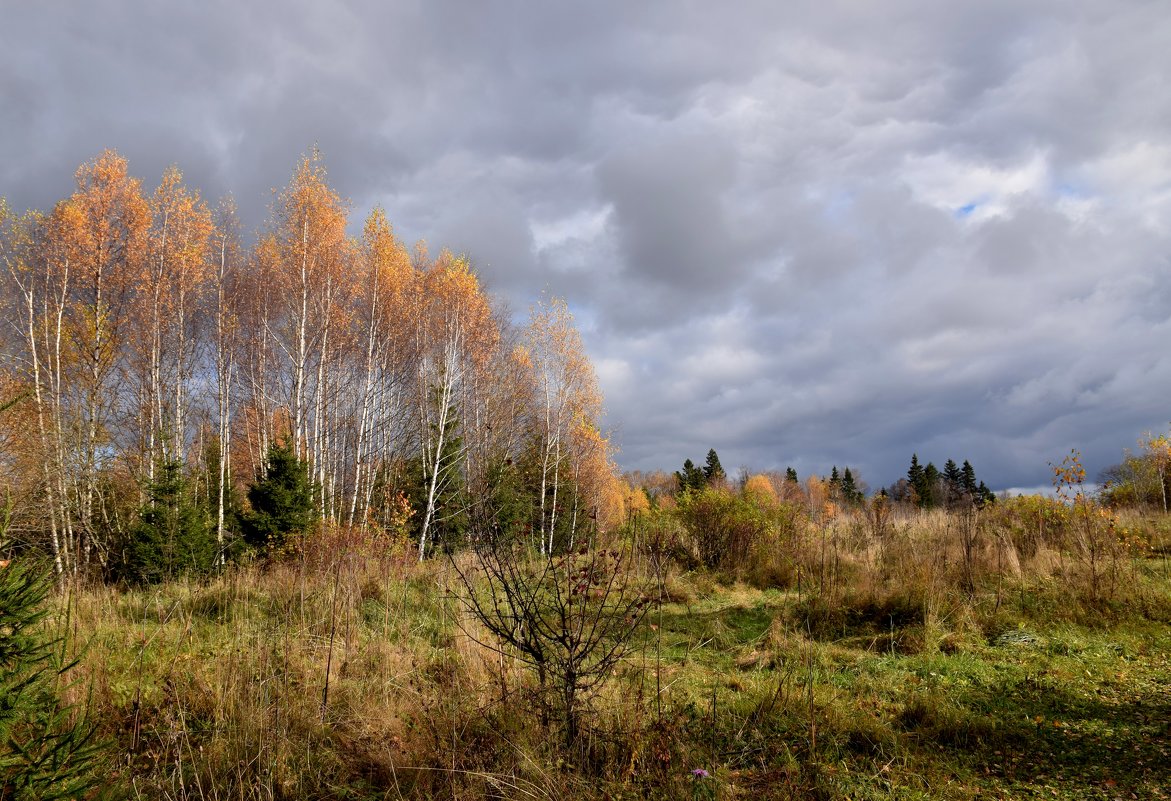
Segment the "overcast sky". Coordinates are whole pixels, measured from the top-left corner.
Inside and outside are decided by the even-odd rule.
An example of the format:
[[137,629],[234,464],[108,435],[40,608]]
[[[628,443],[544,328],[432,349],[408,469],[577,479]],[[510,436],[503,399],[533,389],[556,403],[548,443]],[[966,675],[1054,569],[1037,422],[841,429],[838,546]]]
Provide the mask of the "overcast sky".
[[232,191],[252,229],[262,225],[273,187],[284,186],[299,155],[319,144],[335,188],[353,204],[355,230],[374,203],[384,206],[400,237],[469,253],[489,287],[521,314],[544,288],[568,298],[596,364],[623,467],[671,469],[716,447],[727,470],[795,466],[802,475],[848,464],[875,488],[901,477],[914,451],[922,461],[969,460],[994,489],[1046,485],[1051,462],[1080,447],[1092,477],[1147,430],[1166,430],[1171,414],[1171,11],[1165,0],[745,2],[329,2],[0,0],[0,191],[14,207],[47,207],[70,192],[75,168],[105,148],[117,148],[149,189],[172,162],[211,200]]

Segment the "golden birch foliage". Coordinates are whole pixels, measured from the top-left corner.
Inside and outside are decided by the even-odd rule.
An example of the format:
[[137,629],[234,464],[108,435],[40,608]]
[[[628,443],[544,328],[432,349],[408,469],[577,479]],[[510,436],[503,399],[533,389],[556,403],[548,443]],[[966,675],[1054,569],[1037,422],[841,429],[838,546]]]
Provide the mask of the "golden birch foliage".
[[43,471],[54,553],[59,574],[105,560],[111,526],[118,525],[106,502],[114,482],[109,468],[124,472],[115,455],[121,444],[113,427],[120,402],[114,371],[125,351],[126,328],[147,247],[150,211],[138,181],[129,176],[126,161],[112,151],[107,151],[76,171],[77,190],[39,221],[31,268],[21,291],[26,296],[26,358],[34,366],[32,378],[38,407],[38,423],[45,455]]
[[1167,478],[1169,469],[1171,469],[1171,439],[1165,433],[1157,436],[1147,433],[1139,443],[1143,451],[1143,456],[1153,469],[1159,488],[1159,496],[1164,513],[1168,510]]
[[151,261],[157,261],[159,274],[157,278],[172,295],[170,302],[176,302],[176,293],[191,293],[203,285],[210,273],[208,252],[214,227],[210,210],[199,194],[185,188],[181,171],[175,166],[171,166],[165,172],[151,203],[153,219],[150,241]]
[[426,310],[423,323],[428,341],[442,346],[453,331],[453,326],[458,327],[464,354],[473,368],[480,369],[486,366],[499,340],[499,335],[491,309],[491,305],[466,257],[453,255],[445,249],[422,278],[420,288],[424,295],[423,305]]
[[[602,406],[595,375],[567,305],[561,298],[534,303],[523,338],[532,367],[536,396],[534,414],[540,451],[540,493],[541,537],[549,536],[541,547],[553,549],[552,537],[559,514],[561,485],[569,478],[603,472],[597,465],[587,463],[592,450],[583,434],[601,418]],[[603,447],[602,461],[609,462],[608,450]],[[568,459],[568,472],[562,473],[562,461]],[[601,496],[591,502],[601,503]]]
[[547,408],[560,421],[567,424],[579,414],[594,421],[600,418],[602,401],[595,374],[572,316],[564,299],[554,298],[547,302],[539,302],[533,306],[526,334],[529,358],[537,375],[537,382]]
[[59,388],[56,423],[64,428],[77,427],[80,451],[74,463],[80,466],[82,486],[81,511],[84,526],[90,525],[98,465],[109,457],[99,455],[101,447],[112,439],[111,423],[119,400],[112,388],[114,368],[125,347],[126,328],[148,244],[150,210],[138,180],[129,176],[126,160],[109,150],[76,171],[77,188],[70,198],[56,205],[42,229],[42,253],[46,274],[54,281],[55,307],[44,311],[61,319],[60,348],[56,341],[43,343],[51,353]]
[[1145,455],[1163,469],[1171,464],[1171,438],[1166,434],[1154,435],[1147,433],[1139,443]]
[[104,282],[112,293],[125,289],[125,284],[136,278],[147,248],[150,219],[150,206],[142,195],[140,181],[129,176],[127,162],[114,151],[106,151],[101,156],[81,166],[76,173],[77,189],[71,197],[58,206],[63,224],[60,234],[68,237],[86,281],[85,290],[94,291],[96,282]]
[[[318,152],[314,151],[300,161],[289,184],[278,197],[275,221],[261,246],[266,260],[273,268],[271,278],[277,281],[283,304],[296,326],[308,326],[312,317],[323,309],[322,293],[343,274],[349,244],[345,234],[348,212],[342,200],[328,185],[324,165]],[[297,335],[310,332],[298,328]]]
[[[141,267],[131,321],[133,350],[129,362],[139,393],[138,413],[148,440],[141,455],[153,466],[160,456],[156,448],[166,442],[171,459],[182,453],[185,397],[185,385],[193,368],[196,327],[211,274],[209,254],[214,227],[210,210],[197,193],[187,190],[178,167],[167,168],[150,202],[152,223],[148,236],[146,257]],[[156,442],[156,433],[165,435]]]
[[[597,426],[603,410],[597,380],[564,300],[537,303],[528,327],[516,330],[494,306],[467,259],[445,250],[433,256],[423,242],[404,248],[381,208],[370,213],[357,240],[346,237],[348,207],[327,182],[323,161],[315,150],[298,162],[256,246],[244,251],[228,205],[216,215],[172,166],[148,198],[117,152],[108,151],[78,168],[76,190],[47,214],[18,219],[0,208],[2,262],[10,279],[9,312],[22,342],[15,382],[31,387],[35,422],[5,433],[13,459],[23,447],[12,434],[36,431],[26,445],[41,468],[37,481],[53,520],[45,527],[55,544],[62,533],[59,563],[93,563],[89,552],[106,548],[126,517],[106,504],[112,480],[141,479],[162,456],[184,458],[199,414],[214,409],[229,462],[259,470],[273,438],[289,437],[299,455],[312,463],[324,513],[365,520],[380,470],[410,455],[422,439],[434,431],[437,389],[443,398],[440,443],[450,435],[461,440],[457,456],[437,447],[432,456],[456,461],[469,487],[482,487],[491,466],[540,448],[542,546],[553,547],[553,532],[575,531],[593,517],[603,526],[622,521],[631,505],[629,489],[616,480],[611,445]],[[226,481],[242,481],[248,472],[237,468]],[[10,476],[36,472],[13,466]]]
[[596,515],[599,529],[607,530],[622,524],[626,519],[625,499],[628,491],[619,476],[613,457],[612,445],[592,420],[579,415],[575,420],[571,429],[570,454],[579,496],[592,515]]
[[528,348],[523,345],[516,345],[512,350],[513,359],[516,364],[524,369],[531,371],[533,368],[533,363],[531,355]]
[[211,211],[199,195],[184,186],[181,172],[173,165],[166,170],[152,201],[153,223],[150,240],[151,280],[161,286],[164,318],[171,328],[166,334],[177,341],[169,343],[171,348],[179,349],[181,341],[190,338],[190,332],[179,330],[184,326],[189,326],[202,304],[212,272],[210,254],[214,229]]
[[645,490],[640,486],[631,486],[627,481],[622,481],[624,498],[623,499],[626,514],[628,519],[632,519],[650,510],[650,502]]
[[300,161],[289,184],[278,198],[276,229],[275,234],[280,252],[287,269],[295,272],[303,264],[314,273],[332,263],[336,258],[339,248],[344,244],[347,209],[341,199],[328,185],[325,167],[319,152],[314,150]]
[[[275,227],[264,245],[268,263],[273,266],[272,277],[276,280],[288,331],[286,346],[291,351],[301,351],[324,332],[326,324],[346,323],[343,299],[346,295],[351,273],[349,269],[350,245],[345,233],[348,211],[342,200],[328,185],[324,165],[318,152],[314,151],[301,160],[290,183],[279,197]],[[293,359],[304,358],[306,354],[297,352]]]
[[369,314],[367,335],[375,340],[367,344],[377,351],[386,347],[401,348],[413,327],[412,305],[407,300],[415,277],[410,253],[396,237],[384,211],[376,207],[365,220],[360,248],[359,264],[362,270],[363,292],[362,304]]
[[93,381],[99,383],[112,366],[120,346],[119,335],[127,305],[139,277],[148,242],[151,209],[141,193],[140,181],[129,177],[126,160],[113,151],[108,151],[79,168],[76,174],[77,189],[72,196],[54,208],[48,234],[57,241],[51,243],[55,254],[70,261],[76,292],[70,315],[72,344],[84,361]]
[[776,507],[779,501],[777,494],[769,477],[762,474],[751,475],[745,484],[743,491],[744,496],[750,500],[758,507],[764,509],[771,509]]
[[363,255],[371,275],[377,275],[383,291],[393,294],[402,292],[409,282],[412,269],[411,256],[404,246],[396,237],[383,209],[377,206],[371,211],[364,224],[362,240]]
[[432,389],[446,386],[448,401],[459,407],[455,411],[468,447],[484,440],[482,431],[477,430],[477,419],[488,401],[488,387],[494,380],[494,368],[499,366],[495,359],[500,344],[500,332],[488,298],[466,258],[456,256],[445,250],[425,272],[417,273],[413,287],[418,363],[421,369],[418,400],[424,419],[436,412],[445,415],[446,411],[430,409]]
[[836,516],[837,510],[831,499],[830,487],[827,482],[816,476],[811,476],[807,479],[805,488],[809,514],[815,518],[827,520],[831,520]]
[[[532,373],[522,347],[501,343],[494,351],[490,362],[485,369],[477,373],[472,398],[475,407],[466,414],[465,435],[475,463],[468,466],[483,470],[502,459],[517,458],[524,448],[534,405],[535,388],[532,382]],[[497,324],[502,336],[514,336],[506,320]],[[472,481],[486,479],[486,474],[468,476]]]
[[[7,501],[13,504],[13,515],[26,512],[33,518],[42,512],[33,501],[41,483],[43,451],[38,436],[37,410],[32,398],[28,383],[20,373],[14,370],[2,370],[0,374],[0,405],[7,406],[0,415],[0,502]],[[0,541],[0,548],[7,544]]]
[[291,414],[294,449],[299,457],[306,458],[311,428],[310,420],[316,398],[312,397],[315,366],[327,357],[325,350],[337,336],[335,315],[340,314],[340,299],[345,296],[351,245],[346,237],[347,207],[328,184],[320,153],[314,150],[299,163],[289,184],[278,198],[273,221],[261,249],[263,263],[272,267],[266,271],[274,286],[265,290],[271,292],[273,316],[266,328],[273,331],[288,368],[286,387]]

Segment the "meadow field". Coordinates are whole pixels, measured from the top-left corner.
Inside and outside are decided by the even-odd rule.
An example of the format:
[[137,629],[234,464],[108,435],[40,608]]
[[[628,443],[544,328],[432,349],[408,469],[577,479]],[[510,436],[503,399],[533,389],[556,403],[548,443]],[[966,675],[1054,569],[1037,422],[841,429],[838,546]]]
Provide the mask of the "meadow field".
[[[107,777],[135,798],[204,799],[597,799],[650,798],[785,799],[1163,798],[1171,794],[1171,519],[1131,512],[1110,518],[1110,548],[1097,553],[1095,565],[1070,508],[1042,499],[1015,499],[985,510],[875,513],[871,506],[828,516],[799,513],[788,503],[759,501],[727,510],[721,550],[746,535],[741,558],[707,564],[686,509],[647,510],[591,548],[621,555],[624,591],[634,588],[650,601],[605,636],[622,638],[616,661],[576,699],[581,729],[567,744],[562,707],[526,661],[492,634],[467,603],[476,581],[474,550],[419,563],[405,544],[326,531],[306,537],[287,558],[231,567],[218,577],[131,590],[102,585],[59,595],[47,625],[67,632],[81,659],[71,691],[110,744]],[[611,613],[598,592],[577,609],[580,615]]]

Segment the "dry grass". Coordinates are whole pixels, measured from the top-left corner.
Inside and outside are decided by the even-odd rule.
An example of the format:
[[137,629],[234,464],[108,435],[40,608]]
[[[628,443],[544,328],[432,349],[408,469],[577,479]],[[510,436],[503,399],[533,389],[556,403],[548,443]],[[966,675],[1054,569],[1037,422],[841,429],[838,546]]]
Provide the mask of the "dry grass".
[[[441,559],[422,565],[382,543],[331,540],[282,562],[237,567],[206,583],[179,582],[133,593],[97,586],[62,596],[58,626],[67,619],[76,643],[86,644],[78,687],[89,687],[91,707],[117,745],[117,769],[135,797],[172,799],[431,798],[690,798],[690,768],[720,768],[721,798],[847,797],[866,784],[841,772],[871,771],[890,786],[875,798],[913,797],[931,782],[908,778],[892,783],[882,770],[938,771],[915,743],[930,740],[961,751],[1000,736],[989,722],[935,688],[884,675],[889,666],[980,658],[1005,634],[1063,621],[1103,630],[1122,620],[1169,620],[1167,561],[1147,557],[1152,551],[1120,551],[1109,566],[1118,576],[1095,594],[1076,546],[1054,526],[1022,553],[1015,519],[990,512],[972,518],[934,513],[896,516],[878,531],[859,514],[818,521],[791,515],[754,544],[756,562],[740,572],[743,580],[688,567],[686,532],[664,523],[674,540],[644,556],[638,571],[660,586],[664,606],[649,615],[634,645],[600,694],[588,724],[585,763],[561,753],[556,722],[542,718],[534,701],[535,680],[520,663],[484,646],[486,634],[455,599],[453,570]],[[1135,518],[1124,525],[1159,535],[1165,523]]]
[[[442,562],[416,567],[401,559],[371,558],[350,553],[322,566],[304,558],[284,563],[231,570],[207,584],[175,583],[149,591],[126,593],[100,587],[73,595],[69,603],[75,642],[86,643],[81,679],[91,688],[95,713],[120,744],[126,772],[143,798],[289,798],[334,797],[343,787],[388,786],[407,796],[427,796],[440,790],[458,797],[481,797],[486,783],[485,759],[496,772],[501,766],[499,736],[508,733],[511,708],[526,679],[517,667],[469,637],[485,638],[451,600],[449,571]],[[524,726],[511,726],[523,738]]]

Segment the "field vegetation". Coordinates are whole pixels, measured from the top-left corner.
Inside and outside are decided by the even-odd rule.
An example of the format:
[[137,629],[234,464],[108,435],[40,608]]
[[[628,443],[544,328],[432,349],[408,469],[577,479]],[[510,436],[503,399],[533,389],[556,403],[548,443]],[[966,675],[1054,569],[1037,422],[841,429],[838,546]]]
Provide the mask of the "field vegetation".
[[[810,507],[808,486],[783,499],[770,484],[752,480],[739,490],[722,484],[663,498],[582,548],[577,562],[550,573],[552,583],[570,587],[583,560],[622,564],[624,599],[635,586],[646,606],[612,603],[614,565],[601,582],[589,578],[585,600],[562,605],[568,631],[577,615],[622,616],[602,632],[602,648],[621,646],[577,698],[572,722],[556,693],[565,671],[542,676],[523,647],[499,635],[507,619],[468,602],[489,585],[474,549],[420,564],[408,541],[380,541],[328,526],[301,538],[287,556],[234,567],[211,579],[178,581],[133,591],[100,585],[59,597],[55,626],[70,625],[72,644],[86,647],[73,688],[87,687],[90,714],[110,741],[109,772],[139,797],[162,798],[1160,798],[1169,786],[1171,521],[1163,515],[1029,497],[963,510],[876,509],[877,500],[842,510]],[[1095,537],[1110,541],[1095,556]]]

